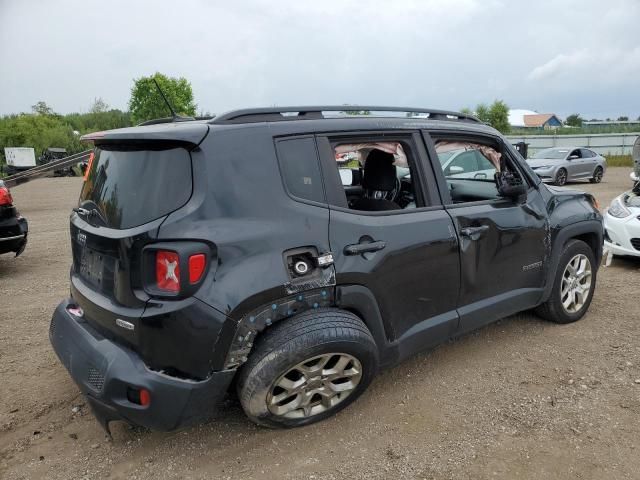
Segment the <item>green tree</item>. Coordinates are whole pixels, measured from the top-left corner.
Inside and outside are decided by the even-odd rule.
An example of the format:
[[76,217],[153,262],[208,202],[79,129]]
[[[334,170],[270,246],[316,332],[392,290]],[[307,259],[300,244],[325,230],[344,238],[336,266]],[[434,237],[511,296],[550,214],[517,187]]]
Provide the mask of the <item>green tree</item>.
[[490,117],[489,108],[486,104],[482,103],[477,105],[475,113],[476,117],[481,121],[485,123],[490,123]]
[[131,92],[131,97],[129,103],[129,109],[133,123],[139,123],[150,119],[166,117],[171,115],[170,111],[156,87],[153,81],[155,79],[175,111],[180,115],[194,116],[196,111],[191,84],[183,77],[177,78],[169,77],[157,72],[152,76],[135,79]]
[[75,153],[81,151],[85,148],[81,143],[78,136],[74,134],[72,127],[59,118],[54,116],[35,114],[22,114],[4,117],[0,119],[0,152],[4,154],[4,147],[33,147],[38,157],[48,147],[63,147],[70,153]]
[[39,101],[31,107],[33,112],[39,115],[54,115],[54,113],[53,109],[46,104],[47,103],[43,101]]
[[568,126],[575,127],[582,127],[583,121],[583,120],[578,113],[577,113],[569,115],[566,119],[564,123]]
[[461,113],[474,115],[482,122],[490,125],[494,128],[502,133],[509,133],[511,128],[509,122],[509,108],[505,102],[501,100],[495,100],[489,107],[486,103],[481,103],[476,106],[475,113],[468,107],[460,109]]
[[621,116],[616,120],[621,121],[628,121],[629,119],[629,117],[627,116]]
[[495,100],[489,108],[488,113],[489,119],[488,123],[494,128],[504,134],[509,133],[510,129],[509,118],[509,107],[504,101],[500,100]]

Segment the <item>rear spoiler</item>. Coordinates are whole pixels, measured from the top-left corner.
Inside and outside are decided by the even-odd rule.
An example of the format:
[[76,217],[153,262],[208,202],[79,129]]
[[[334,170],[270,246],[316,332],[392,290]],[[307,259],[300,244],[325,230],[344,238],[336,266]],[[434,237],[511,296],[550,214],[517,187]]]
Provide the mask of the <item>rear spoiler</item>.
[[158,124],[125,128],[91,133],[81,137],[81,141],[92,142],[96,145],[115,143],[130,144],[141,144],[156,143],[175,144],[182,145],[186,147],[195,148],[202,142],[209,132],[209,125],[203,122],[182,122],[176,123]]

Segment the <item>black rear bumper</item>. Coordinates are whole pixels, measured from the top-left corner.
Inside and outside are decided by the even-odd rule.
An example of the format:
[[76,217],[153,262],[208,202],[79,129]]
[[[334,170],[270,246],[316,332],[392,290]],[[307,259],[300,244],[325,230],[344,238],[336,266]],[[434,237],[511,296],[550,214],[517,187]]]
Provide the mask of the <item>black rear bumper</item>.
[[28,224],[25,218],[21,217],[0,218],[0,254],[15,252],[17,257],[26,249],[28,229]]
[[[71,303],[66,299],[55,310],[51,323],[49,335],[54,350],[90,404],[98,421],[108,430],[109,421],[120,420],[154,430],[168,431],[206,420],[214,413],[216,405],[226,393],[235,371],[214,372],[208,379],[201,381],[185,380],[149,370],[136,353],[103,337],[82,318],[71,314],[67,309]],[[127,390],[144,388],[150,392],[150,403],[146,407],[129,401]]]

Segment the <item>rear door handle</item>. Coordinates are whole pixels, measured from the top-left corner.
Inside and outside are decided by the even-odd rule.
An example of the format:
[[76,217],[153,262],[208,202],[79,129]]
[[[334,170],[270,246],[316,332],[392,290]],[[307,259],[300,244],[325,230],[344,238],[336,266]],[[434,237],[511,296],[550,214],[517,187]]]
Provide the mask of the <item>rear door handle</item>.
[[344,251],[344,255],[357,255],[365,253],[374,252],[380,251],[386,247],[386,242],[382,241],[372,241],[374,242],[362,243],[354,244],[345,246]]
[[479,239],[485,232],[489,230],[489,225],[484,225],[476,227],[467,227],[460,229],[460,235],[466,237],[474,241]]

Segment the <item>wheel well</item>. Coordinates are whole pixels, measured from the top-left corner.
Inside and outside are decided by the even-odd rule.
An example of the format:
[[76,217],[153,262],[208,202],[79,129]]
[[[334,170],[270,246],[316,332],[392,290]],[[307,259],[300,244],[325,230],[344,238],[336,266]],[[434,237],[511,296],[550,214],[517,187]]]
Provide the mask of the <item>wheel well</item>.
[[599,258],[600,246],[598,243],[598,235],[593,232],[589,232],[591,233],[586,233],[574,236],[568,239],[567,242],[573,239],[580,240],[586,243],[590,247],[593,252],[597,262],[599,262]]

